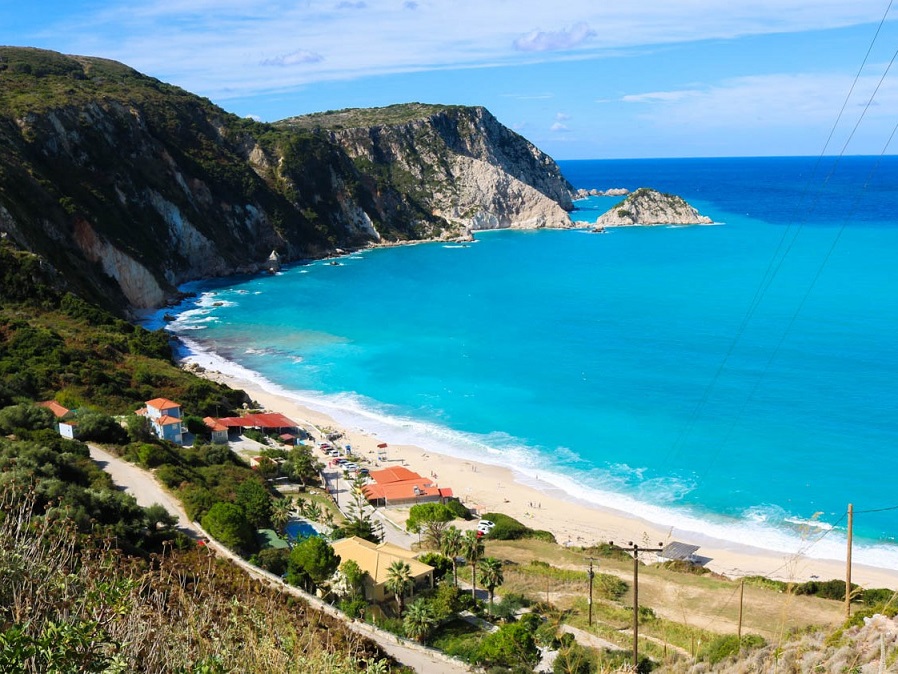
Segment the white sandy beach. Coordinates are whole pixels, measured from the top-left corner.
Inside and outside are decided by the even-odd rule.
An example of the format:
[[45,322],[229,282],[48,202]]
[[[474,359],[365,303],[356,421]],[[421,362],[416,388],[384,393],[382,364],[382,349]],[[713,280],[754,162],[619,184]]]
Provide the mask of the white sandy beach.
[[[806,557],[798,550],[789,554],[719,540],[650,523],[630,514],[597,507],[577,500],[551,484],[540,481],[538,475],[517,475],[510,469],[488,463],[482,463],[437,453],[428,448],[408,445],[394,445],[389,437],[382,437],[341,424],[328,415],[301,404],[287,396],[267,391],[257,382],[237,376],[207,369],[204,376],[244,391],[264,408],[284,414],[309,429],[329,428],[344,433],[341,443],[349,444],[373,468],[384,466],[378,460],[378,444],[387,443],[386,455],[387,465],[404,465],[426,477],[434,477],[439,486],[452,488],[455,495],[467,505],[481,512],[503,512],[534,528],[551,531],[561,545],[584,546],[610,541],[625,543],[632,541],[641,546],[663,544],[676,540],[701,545],[698,555],[710,559],[706,566],[713,571],[731,577],[758,575],[786,581],[803,582],[813,578],[828,579],[845,577],[845,559],[824,560]],[[852,569],[852,581],[866,587],[885,587],[898,589],[898,570],[871,567],[855,563]]]

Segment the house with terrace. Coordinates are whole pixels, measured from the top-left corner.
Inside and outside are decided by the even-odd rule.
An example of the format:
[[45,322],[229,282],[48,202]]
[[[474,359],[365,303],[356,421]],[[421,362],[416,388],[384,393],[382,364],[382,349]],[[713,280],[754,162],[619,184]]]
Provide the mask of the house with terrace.
[[364,586],[365,596],[368,601],[383,602],[395,596],[386,587],[390,576],[389,569],[392,563],[399,561],[408,563],[413,581],[412,595],[415,589],[434,587],[434,568],[417,560],[414,553],[391,543],[373,543],[359,537],[350,537],[334,541],[332,545],[334,551],[340,558],[342,562],[349,560],[355,561],[364,573]]
[[164,398],[157,398],[146,402],[146,410],[139,410],[138,413],[144,413],[148,419],[153,433],[162,439],[178,444],[183,444],[183,435],[185,431],[182,422],[181,408],[179,404]]

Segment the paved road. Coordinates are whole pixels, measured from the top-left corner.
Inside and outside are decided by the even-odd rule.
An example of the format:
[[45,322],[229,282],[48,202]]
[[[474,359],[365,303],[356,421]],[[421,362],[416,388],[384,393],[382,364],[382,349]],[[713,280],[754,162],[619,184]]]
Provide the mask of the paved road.
[[[297,588],[285,584],[278,578],[255,567],[212,540],[209,545],[257,580],[277,586],[281,591],[285,591],[300,597],[317,608],[343,620],[351,630],[372,640],[397,661],[418,672],[430,674],[468,674],[472,670],[459,661],[450,659],[438,652],[406,642],[391,634],[364,623],[345,621],[345,617],[334,608],[304,593]],[[178,502],[165,491],[152,474],[94,445],[88,445],[92,459],[111,476],[117,486],[134,496],[139,505],[146,507],[156,503],[163,505],[170,513],[177,515],[180,529],[194,538],[208,538],[206,533],[195,523],[190,521]]]

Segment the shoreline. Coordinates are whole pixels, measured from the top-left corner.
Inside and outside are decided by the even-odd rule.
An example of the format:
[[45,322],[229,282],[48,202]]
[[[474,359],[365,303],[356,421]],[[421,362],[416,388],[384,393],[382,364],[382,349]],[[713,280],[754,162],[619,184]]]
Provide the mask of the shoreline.
[[[712,571],[733,578],[756,575],[789,582],[816,580],[845,579],[845,559],[821,559],[805,556],[803,549],[814,541],[798,542],[795,552],[780,552],[653,523],[640,516],[580,499],[553,483],[505,466],[471,458],[456,456],[411,444],[393,444],[392,439],[365,428],[341,422],[328,412],[326,402],[302,401],[290,395],[289,390],[270,391],[248,371],[245,377],[238,374],[243,368],[213,353],[190,350],[179,357],[181,364],[192,363],[202,368],[198,375],[244,391],[264,408],[284,414],[302,426],[334,429],[344,434],[339,444],[348,444],[373,468],[389,465],[403,465],[425,477],[429,476],[439,485],[452,488],[455,495],[466,505],[482,512],[503,512],[532,528],[552,531],[559,545],[582,547],[610,541],[621,543],[632,541],[645,546],[663,545],[676,540],[701,546],[697,554],[709,560],[705,566]],[[855,562],[852,567],[852,582],[867,587],[898,589],[898,570],[867,565]],[[378,445],[385,442],[388,446],[386,452],[387,462],[378,464]],[[217,369],[225,362],[237,372],[223,372]]]

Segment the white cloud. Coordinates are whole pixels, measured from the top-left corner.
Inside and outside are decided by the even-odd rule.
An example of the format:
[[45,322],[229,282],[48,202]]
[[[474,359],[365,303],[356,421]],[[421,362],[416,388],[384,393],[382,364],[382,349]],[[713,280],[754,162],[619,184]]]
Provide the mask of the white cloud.
[[562,122],[571,119],[570,115],[567,114],[562,112],[559,112],[555,114],[556,121]]
[[568,126],[560,122],[554,122],[550,127],[550,131],[557,133],[560,132],[567,132],[570,130]]
[[[76,1],[70,11],[36,29],[33,34],[60,51],[110,57],[209,97],[247,96],[325,81],[343,80],[381,74],[559,60],[573,56],[602,56],[628,49],[653,49],[665,44],[730,39],[738,36],[823,29],[878,21],[882,13],[881,0],[755,0],[751,3],[721,3],[717,0],[646,0],[636,8],[624,3],[599,3],[594,0],[566,0],[562,13],[556,4],[540,1],[455,3],[385,0],[348,0],[327,5],[291,0],[148,0],[138,3],[122,0],[105,0],[100,11]],[[23,35],[3,36],[0,28],[0,43],[21,44]],[[274,69],[263,65],[300,65],[307,67]]]
[[[640,105],[638,117],[671,135],[677,129],[692,133],[699,129],[708,134],[732,128],[749,135],[756,129],[766,134],[792,129],[796,134],[807,134],[811,129],[822,146],[835,124],[835,136],[826,149],[830,152],[840,151],[855,124],[861,123],[863,134],[868,138],[886,138],[895,121],[890,112],[898,108],[898,82],[887,80],[867,107],[879,80],[879,75],[864,76],[858,80],[842,118],[837,119],[843,103],[854,82],[851,76],[819,74],[778,74],[774,75],[733,78],[712,86],[675,91],[632,94],[621,97],[620,102]],[[820,151],[823,147],[808,147],[809,152]],[[860,151],[870,153],[870,147]]]
[[577,46],[597,34],[587,24],[582,22],[575,25],[570,30],[550,31],[533,31],[517,39],[513,43],[515,49],[527,52],[537,52],[567,50]]
[[301,64],[311,64],[323,61],[323,56],[317,53],[305,50],[298,50],[289,53],[262,60],[260,63],[264,66],[291,66]]

